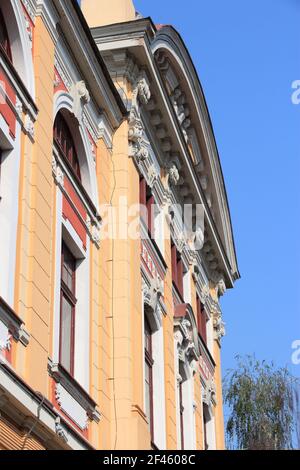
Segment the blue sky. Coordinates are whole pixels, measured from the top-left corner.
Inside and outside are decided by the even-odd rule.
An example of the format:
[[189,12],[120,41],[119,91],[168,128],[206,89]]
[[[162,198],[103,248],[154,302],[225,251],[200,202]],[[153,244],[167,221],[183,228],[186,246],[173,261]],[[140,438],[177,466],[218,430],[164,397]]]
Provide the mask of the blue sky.
[[151,16],[155,23],[170,23],[180,32],[190,51],[199,74],[211,115],[221,159],[230,205],[240,270],[242,277],[233,291],[227,292],[221,302],[228,333],[223,342],[223,371],[233,366],[235,354],[255,353],[257,358],[272,360],[278,365],[288,365],[295,375],[300,376],[300,366],[291,365],[291,342],[300,338],[300,268],[299,240],[300,236],[300,191],[299,186],[300,171],[299,157],[300,105],[296,106],[291,103],[291,83],[300,78],[300,49],[299,44],[300,0],[190,0],[185,2],[170,0],[135,0],[136,9],[145,16]]

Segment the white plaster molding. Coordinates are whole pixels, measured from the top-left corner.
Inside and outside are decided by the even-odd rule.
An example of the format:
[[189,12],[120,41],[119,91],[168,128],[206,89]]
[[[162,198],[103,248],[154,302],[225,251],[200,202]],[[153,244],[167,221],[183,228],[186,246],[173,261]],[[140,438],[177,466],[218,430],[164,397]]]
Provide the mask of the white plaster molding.
[[88,417],[86,411],[70,394],[60,383],[57,383],[55,387],[55,395],[58,403],[60,407],[79,427],[83,430],[87,429],[88,425]]
[[128,138],[130,145],[130,156],[132,156],[138,164],[143,161],[149,159],[149,152],[147,146],[148,142],[146,142],[144,135],[145,129],[141,117],[140,107],[147,104],[151,96],[149,82],[145,72],[141,71],[134,85],[133,90],[131,108],[129,118],[129,127]]
[[35,134],[34,123],[30,116],[27,114],[25,118],[25,130],[30,138],[33,140],[34,140]]
[[216,403],[216,387],[215,382],[213,378],[211,378],[206,381],[205,380],[205,385],[202,390],[202,399],[205,404],[211,409]]
[[223,336],[224,337],[226,333],[225,327],[225,324],[222,319],[222,317],[219,313],[219,315],[214,315],[213,320],[214,335],[214,339],[220,342]]
[[150,285],[148,285],[146,281],[142,278],[142,287],[144,302],[144,308],[150,324],[153,331],[158,331],[162,324],[162,309],[159,301],[163,294],[163,282],[157,277],[150,280]]
[[52,156],[52,171],[56,184],[62,188],[64,187],[64,173],[62,169],[58,163],[57,162],[54,156]]
[[73,99],[73,107],[72,111],[76,118],[78,119],[79,123],[81,123],[83,119],[83,109],[90,101],[90,95],[85,83],[82,79],[75,84],[71,87],[70,93]]
[[5,350],[9,351],[11,347],[11,341],[12,337],[9,332],[8,328],[0,319],[0,352]]

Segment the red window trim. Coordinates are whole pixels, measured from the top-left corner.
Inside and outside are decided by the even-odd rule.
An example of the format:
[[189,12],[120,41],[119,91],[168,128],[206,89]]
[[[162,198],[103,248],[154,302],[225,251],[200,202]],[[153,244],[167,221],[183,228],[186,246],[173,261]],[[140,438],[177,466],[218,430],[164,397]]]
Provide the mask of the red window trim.
[[154,362],[152,354],[152,333],[150,325],[145,315],[144,322],[145,336],[147,335],[149,339],[149,348],[147,349],[145,344],[145,362],[149,369],[150,370],[149,375],[149,385],[150,405],[150,416],[148,417],[150,421],[150,427],[151,443],[154,444],[154,417],[153,394],[153,366]]
[[[60,365],[64,368],[62,361],[62,317],[63,297],[65,297],[72,307],[71,320],[71,340],[70,363],[70,371],[67,371],[73,378],[74,374],[74,356],[75,334],[75,321],[76,305],[77,301],[75,296],[76,288],[76,265],[75,267],[76,260],[67,246],[64,242],[62,242],[61,259],[61,281],[60,304],[60,325],[59,348],[59,359]],[[74,269],[72,275],[72,290],[67,286],[63,279],[64,259],[64,254],[66,250],[74,260]]]

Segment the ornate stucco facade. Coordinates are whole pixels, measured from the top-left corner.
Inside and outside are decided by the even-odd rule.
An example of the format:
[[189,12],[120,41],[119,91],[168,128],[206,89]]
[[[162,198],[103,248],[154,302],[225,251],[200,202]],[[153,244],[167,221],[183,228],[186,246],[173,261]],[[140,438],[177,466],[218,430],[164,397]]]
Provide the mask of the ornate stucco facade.
[[[223,449],[224,445],[221,370],[221,339],[225,332],[219,300],[239,277],[226,192],[212,126],[201,86],[190,56],[179,34],[170,26],[158,25],[136,13],[131,0],[82,0],[80,9],[76,0],[3,0],[1,4],[0,59],[0,224],[0,449]],[[180,209],[190,207],[191,226],[182,223]]]

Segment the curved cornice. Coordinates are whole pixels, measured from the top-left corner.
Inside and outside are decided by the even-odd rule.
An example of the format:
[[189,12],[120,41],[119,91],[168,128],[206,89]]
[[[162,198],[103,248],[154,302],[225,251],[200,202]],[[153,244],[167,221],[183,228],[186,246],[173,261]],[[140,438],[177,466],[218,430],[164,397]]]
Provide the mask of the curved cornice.
[[[151,46],[154,55],[160,51],[164,51],[177,75],[177,79],[184,94],[193,118],[193,128],[196,130],[199,140],[203,139],[203,143],[201,147],[201,153],[206,154],[209,164],[210,174],[212,182],[217,198],[217,204],[212,209],[218,213],[216,224],[231,266],[233,277],[238,280],[239,275],[230,212],[223,174],[212,123],[203,90],[196,69],[189,53],[180,35],[172,26],[166,25],[159,28],[152,41]],[[203,134],[199,137],[199,130]]]

